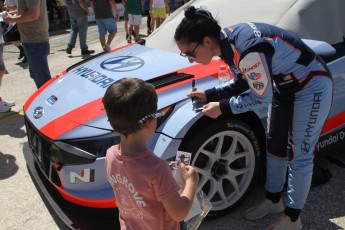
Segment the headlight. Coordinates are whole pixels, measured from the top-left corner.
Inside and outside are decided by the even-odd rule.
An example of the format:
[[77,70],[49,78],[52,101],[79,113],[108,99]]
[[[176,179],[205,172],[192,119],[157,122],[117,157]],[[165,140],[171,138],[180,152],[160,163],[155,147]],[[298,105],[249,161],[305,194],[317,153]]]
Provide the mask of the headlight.
[[120,136],[116,132],[112,132],[110,133],[105,135],[87,138],[68,140],[62,141],[69,144],[75,147],[83,150],[96,156],[97,157],[105,157],[107,149],[113,145],[119,144],[120,140]]
[[159,125],[162,125],[164,122],[170,115],[174,108],[174,105],[170,105],[170,106],[164,108],[160,110],[159,111],[159,112],[163,112],[164,114],[164,116],[157,118],[157,128],[161,126]]

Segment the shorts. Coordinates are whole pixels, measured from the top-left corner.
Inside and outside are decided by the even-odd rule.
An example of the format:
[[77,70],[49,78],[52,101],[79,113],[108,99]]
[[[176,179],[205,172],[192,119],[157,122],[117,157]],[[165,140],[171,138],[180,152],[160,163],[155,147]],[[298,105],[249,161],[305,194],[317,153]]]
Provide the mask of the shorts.
[[8,42],[20,41],[20,36],[16,22],[11,24],[6,24],[3,29],[4,29],[4,34],[3,36],[5,41]]
[[112,33],[116,33],[117,31],[117,26],[116,22],[114,18],[110,18],[106,19],[95,19],[96,23],[98,27],[99,36],[104,36],[108,33],[106,32]]
[[140,15],[128,14],[129,20],[129,24],[131,25],[140,26],[142,23],[142,16]]
[[157,18],[164,19],[166,18],[166,8],[153,8],[153,18]]
[[6,69],[4,63],[3,54],[4,44],[0,44],[0,71],[5,71]]

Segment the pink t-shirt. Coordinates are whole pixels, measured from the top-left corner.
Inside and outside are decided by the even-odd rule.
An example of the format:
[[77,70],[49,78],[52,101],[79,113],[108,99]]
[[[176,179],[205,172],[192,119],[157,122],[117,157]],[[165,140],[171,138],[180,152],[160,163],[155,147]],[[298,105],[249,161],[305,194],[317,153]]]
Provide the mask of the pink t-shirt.
[[113,187],[119,211],[119,219],[122,230],[136,230],[140,229],[151,230],[176,230],[180,229],[180,225],[169,216],[163,206],[162,201],[171,198],[172,195],[179,191],[179,188],[166,161],[158,157],[150,151],[139,153],[132,157],[124,156],[119,154],[119,146],[115,145],[108,149],[105,162],[106,166],[108,180]]

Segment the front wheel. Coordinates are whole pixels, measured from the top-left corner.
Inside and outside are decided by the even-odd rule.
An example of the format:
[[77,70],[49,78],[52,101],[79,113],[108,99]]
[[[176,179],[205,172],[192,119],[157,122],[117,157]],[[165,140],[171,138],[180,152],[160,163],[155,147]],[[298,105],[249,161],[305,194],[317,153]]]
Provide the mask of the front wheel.
[[197,132],[192,137],[188,138],[188,143],[185,143],[185,151],[192,153],[192,158],[191,165],[198,170],[200,178],[198,189],[202,189],[213,205],[209,215],[216,215],[221,214],[232,209],[243,200],[253,182],[258,169],[260,152],[259,142],[253,130],[246,124],[238,119],[220,119],[213,122]]

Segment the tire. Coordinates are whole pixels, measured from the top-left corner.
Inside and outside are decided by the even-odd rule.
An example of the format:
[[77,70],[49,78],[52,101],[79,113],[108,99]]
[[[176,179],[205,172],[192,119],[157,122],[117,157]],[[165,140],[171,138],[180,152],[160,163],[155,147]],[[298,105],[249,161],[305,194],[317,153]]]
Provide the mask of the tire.
[[220,119],[210,123],[187,138],[188,142],[185,146],[185,151],[192,153],[191,165],[198,170],[200,179],[198,187],[198,190],[202,189],[212,204],[212,208],[208,216],[214,216],[223,214],[232,210],[242,202],[249,191],[256,177],[258,170],[260,155],[260,148],[258,139],[252,129],[246,124],[238,119]]

